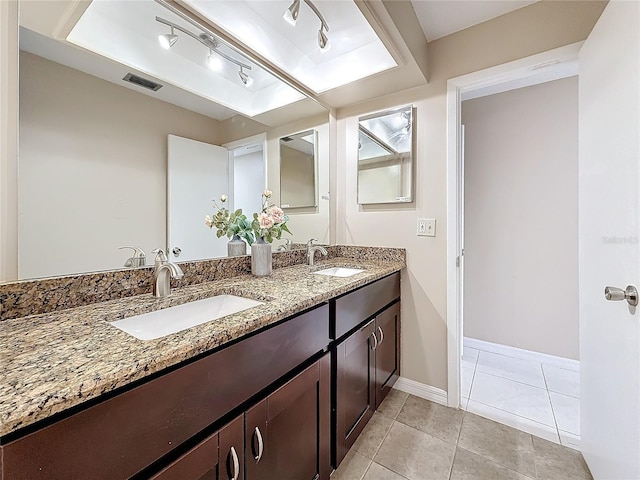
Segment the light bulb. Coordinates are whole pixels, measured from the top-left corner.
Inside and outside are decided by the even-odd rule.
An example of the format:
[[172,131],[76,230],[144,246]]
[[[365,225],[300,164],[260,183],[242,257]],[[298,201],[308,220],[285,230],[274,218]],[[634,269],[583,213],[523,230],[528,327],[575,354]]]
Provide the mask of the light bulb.
[[[158,36],[158,40],[162,48],[166,49],[167,50],[171,48],[176,42],[178,38],[178,36],[172,33],[170,34],[162,34]],[[172,31],[173,33],[173,29],[172,27]]]
[[207,64],[210,69],[217,72],[222,70],[223,66],[222,59],[211,51],[208,57],[207,58]]

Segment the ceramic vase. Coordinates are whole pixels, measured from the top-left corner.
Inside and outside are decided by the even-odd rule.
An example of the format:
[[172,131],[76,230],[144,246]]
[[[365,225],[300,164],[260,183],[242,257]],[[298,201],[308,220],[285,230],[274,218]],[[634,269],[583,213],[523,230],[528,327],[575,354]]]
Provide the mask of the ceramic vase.
[[233,235],[232,239],[229,241],[227,246],[228,256],[229,257],[241,256],[246,255],[246,243],[237,235]]
[[258,237],[256,241],[252,244],[251,251],[251,270],[253,275],[258,276],[267,276],[271,274],[272,268],[272,248],[271,244],[265,241],[263,237]]

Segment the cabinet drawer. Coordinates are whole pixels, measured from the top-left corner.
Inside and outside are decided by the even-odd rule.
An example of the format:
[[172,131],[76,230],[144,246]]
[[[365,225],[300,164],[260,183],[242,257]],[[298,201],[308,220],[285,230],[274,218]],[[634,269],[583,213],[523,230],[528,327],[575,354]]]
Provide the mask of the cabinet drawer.
[[130,477],[193,436],[309,358],[324,349],[329,341],[329,310],[326,304],[141,385],[8,444],[2,447],[4,478],[16,480],[85,478],[113,480]]
[[162,470],[162,471],[152,477],[151,480],[217,480],[218,455],[219,441],[218,434],[216,433],[198,445]]
[[335,300],[335,314],[334,325],[332,325],[332,339],[337,339],[369,318],[377,312],[396,299],[400,297],[400,273],[396,273],[363,287],[351,293],[345,295]]

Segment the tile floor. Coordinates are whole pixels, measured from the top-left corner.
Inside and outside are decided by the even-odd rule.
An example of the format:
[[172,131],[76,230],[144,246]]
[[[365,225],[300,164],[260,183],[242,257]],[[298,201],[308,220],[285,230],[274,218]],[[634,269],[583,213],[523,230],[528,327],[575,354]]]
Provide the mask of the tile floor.
[[579,372],[533,361],[525,360],[471,348],[465,346],[462,359],[461,406],[468,411],[529,433],[556,443],[579,449],[580,427]]
[[575,480],[588,480],[592,478],[581,454],[577,451],[545,440],[463,410],[452,409],[393,389],[375,414],[341,464],[332,476],[332,480]]

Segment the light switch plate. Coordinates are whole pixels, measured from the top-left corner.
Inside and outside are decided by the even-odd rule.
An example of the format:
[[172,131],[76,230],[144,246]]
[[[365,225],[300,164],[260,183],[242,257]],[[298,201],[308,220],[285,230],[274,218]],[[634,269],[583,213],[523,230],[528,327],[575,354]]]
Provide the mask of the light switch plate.
[[419,218],[417,224],[417,236],[424,236],[435,237],[436,233],[436,219],[430,218]]

